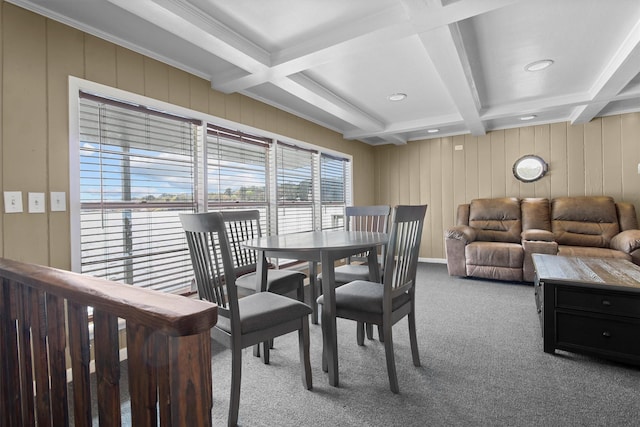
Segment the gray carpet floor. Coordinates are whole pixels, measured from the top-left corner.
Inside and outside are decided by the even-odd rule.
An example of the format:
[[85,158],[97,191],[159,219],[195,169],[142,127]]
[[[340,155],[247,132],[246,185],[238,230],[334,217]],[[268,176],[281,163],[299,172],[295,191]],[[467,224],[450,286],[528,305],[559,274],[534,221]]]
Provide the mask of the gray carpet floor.
[[[422,367],[417,368],[412,365],[406,321],[402,320],[394,328],[394,345],[401,394],[395,395],[389,390],[383,345],[378,340],[366,341],[364,348],[356,345],[354,322],[338,319],[340,388],[329,386],[327,376],[321,371],[321,330],[319,325],[311,325],[311,358],[314,388],[309,392],[302,387],[296,333],[276,339],[270,365],[264,365],[247,349],[243,352],[242,383],[239,424],[243,426],[571,426],[640,426],[640,368],[565,352],[545,354],[531,285],[448,277],[445,264],[420,264],[417,283],[417,330]],[[230,377],[230,351],[213,342],[213,417],[215,426],[226,426]]]

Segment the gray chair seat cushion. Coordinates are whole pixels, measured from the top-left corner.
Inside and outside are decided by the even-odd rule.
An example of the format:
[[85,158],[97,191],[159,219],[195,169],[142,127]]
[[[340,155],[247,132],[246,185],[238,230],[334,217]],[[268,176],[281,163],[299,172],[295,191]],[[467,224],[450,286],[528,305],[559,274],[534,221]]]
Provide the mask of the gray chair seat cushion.
[[[343,310],[364,311],[382,315],[383,288],[383,284],[361,280],[357,280],[335,289],[336,310]],[[410,297],[406,292],[393,300],[392,309],[395,310],[404,304],[410,301]],[[322,305],[324,300],[324,295],[317,298],[317,303]]]
[[[299,286],[300,281],[302,281],[306,278],[305,274],[297,271],[287,270],[279,270],[269,269],[267,272],[267,289],[268,291],[280,294],[286,293],[295,289]],[[236,286],[256,291],[257,281],[257,272],[252,272],[236,278]]]
[[[366,281],[370,279],[369,272],[369,268],[368,264],[345,264],[335,268],[335,282],[338,284],[342,284],[347,283],[358,280],[362,280]],[[319,274],[317,279],[322,280],[322,274]]]
[[[303,317],[312,313],[311,307],[297,300],[269,292],[260,292],[244,297],[238,300],[241,330],[242,334],[246,334]],[[219,316],[216,326],[230,334],[230,322],[228,318]]]

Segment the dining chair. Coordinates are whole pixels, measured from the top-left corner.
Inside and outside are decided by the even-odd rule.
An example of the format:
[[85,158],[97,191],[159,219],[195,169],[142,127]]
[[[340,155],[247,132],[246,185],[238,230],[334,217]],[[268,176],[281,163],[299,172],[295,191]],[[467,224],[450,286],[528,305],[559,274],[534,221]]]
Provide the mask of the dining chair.
[[[256,273],[258,258],[257,251],[245,248],[241,243],[247,240],[261,237],[260,212],[256,210],[230,210],[220,211],[225,224],[236,275],[236,286],[252,292],[258,291],[259,281]],[[298,300],[304,301],[304,280],[307,276],[301,272],[293,270],[270,268],[267,272],[267,278],[266,291],[284,295],[295,292]]]
[[312,381],[309,351],[309,329],[308,318],[312,311],[309,306],[300,301],[270,292],[257,292],[239,299],[237,294],[236,275],[229,242],[222,214],[217,212],[194,214],[179,214],[182,225],[185,231],[199,296],[218,305],[218,321],[211,331],[212,338],[231,349],[232,359],[231,386],[228,422],[229,427],[237,425],[240,395],[242,355],[242,349],[294,331],[298,331],[299,349],[303,386],[308,390],[312,390]]
[[[381,327],[383,331],[387,368],[391,391],[395,393],[399,392],[393,347],[392,326],[404,317],[408,318],[410,344],[414,366],[420,366],[415,323],[415,286],[418,257],[427,205],[412,206],[402,205],[393,209],[390,235],[386,250],[382,283],[377,283],[366,280],[355,280],[336,289],[335,294],[336,316]],[[325,297],[320,295],[317,302],[322,305]],[[326,365],[326,358],[323,353],[323,369]]]
[[[345,209],[345,230],[350,231],[367,231],[383,233],[387,233],[390,210],[390,206],[386,205],[371,205],[369,206],[347,206]],[[340,286],[355,280],[370,280],[370,275],[368,263],[367,253],[352,256],[346,259],[346,263],[335,268],[335,285]],[[364,338],[364,325],[358,322],[357,329],[357,341],[362,346]],[[317,295],[321,295],[322,291],[322,274],[317,275],[317,281],[319,288]],[[372,340],[372,331],[369,324],[367,326],[367,337]],[[384,261],[384,245],[381,249],[381,256]],[[317,305],[314,301],[314,313],[317,313]],[[380,339],[384,340],[382,335],[379,331]],[[377,268],[382,269],[382,265]]]
[[[247,240],[261,237],[260,211],[256,210],[226,210],[221,212],[226,229],[236,276],[236,286],[249,293],[260,292],[257,271],[257,251],[245,248],[241,243]],[[285,296],[295,292],[298,300],[304,302],[304,280],[307,276],[303,273],[295,270],[268,268],[267,274],[266,290]],[[267,365],[269,362],[269,350],[273,345],[273,341],[264,344],[262,352],[263,360]],[[260,346],[255,346],[254,351],[254,356],[260,356]]]

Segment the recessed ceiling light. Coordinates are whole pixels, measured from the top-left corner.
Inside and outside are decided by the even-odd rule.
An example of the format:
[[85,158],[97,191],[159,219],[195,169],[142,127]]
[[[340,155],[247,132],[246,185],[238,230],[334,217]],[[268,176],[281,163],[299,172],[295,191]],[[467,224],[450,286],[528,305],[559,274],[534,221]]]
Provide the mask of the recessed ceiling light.
[[536,115],[528,115],[520,117],[520,120],[525,121],[531,120],[537,117]]
[[433,134],[431,133],[435,133],[439,132],[439,129],[428,129],[427,132]]
[[390,95],[386,98],[391,101],[400,101],[404,100],[407,96],[405,93],[395,93]]
[[550,59],[544,59],[527,64],[524,68],[527,71],[531,72],[540,71],[545,69],[552,65],[554,61]]

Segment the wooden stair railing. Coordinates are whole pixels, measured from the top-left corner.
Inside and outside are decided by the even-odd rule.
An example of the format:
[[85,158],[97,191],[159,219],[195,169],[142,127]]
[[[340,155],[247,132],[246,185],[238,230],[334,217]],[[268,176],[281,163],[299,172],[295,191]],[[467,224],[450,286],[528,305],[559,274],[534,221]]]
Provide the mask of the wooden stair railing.
[[[207,302],[145,289],[57,269],[0,258],[0,426],[68,426],[70,422],[69,406],[73,407],[74,426],[91,426],[93,417],[90,381],[90,344],[94,346],[99,426],[121,426],[120,374],[118,317],[126,321],[126,340],[131,423],[135,426],[211,426],[212,392],[210,330],[217,321],[217,306]],[[67,391],[67,348],[70,356],[72,383],[72,403]],[[88,306],[93,308],[93,338],[91,342]]]

